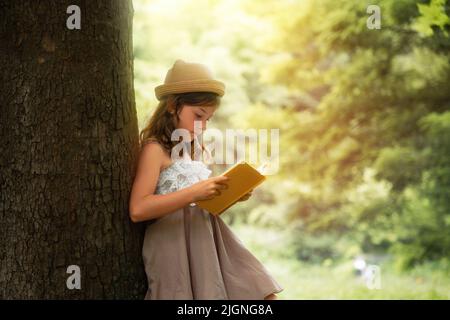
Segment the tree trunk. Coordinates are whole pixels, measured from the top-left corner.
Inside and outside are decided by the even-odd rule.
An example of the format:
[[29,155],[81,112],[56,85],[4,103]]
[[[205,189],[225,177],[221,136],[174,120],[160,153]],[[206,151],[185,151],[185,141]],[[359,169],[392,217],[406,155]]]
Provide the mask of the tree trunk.
[[[138,154],[138,133],[133,84],[132,23],[133,8],[130,0],[95,0],[75,1],[81,10],[81,30],[69,30],[66,26],[70,1],[32,1],[0,0],[0,183],[0,299],[143,299],[147,287],[141,254],[144,228],[142,224],[132,224],[128,214],[128,202]],[[81,289],[69,289],[65,281],[74,274],[66,272],[69,265],[77,265],[80,269]]]

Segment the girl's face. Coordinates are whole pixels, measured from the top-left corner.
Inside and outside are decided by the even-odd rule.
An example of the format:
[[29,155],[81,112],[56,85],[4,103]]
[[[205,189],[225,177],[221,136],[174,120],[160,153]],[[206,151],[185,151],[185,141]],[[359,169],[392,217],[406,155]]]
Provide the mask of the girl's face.
[[182,128],[188,130],[190,133],[191,138],[193,138],[195,133],[194,132],[194,121],[199,121],[200,125],[197,134],[201,134],[206,128],[206,124],[210,119],[213,115],[217,107],[203,106],[191,106],[185,104],[181,109],[179,116],[179,120],[177,128]]

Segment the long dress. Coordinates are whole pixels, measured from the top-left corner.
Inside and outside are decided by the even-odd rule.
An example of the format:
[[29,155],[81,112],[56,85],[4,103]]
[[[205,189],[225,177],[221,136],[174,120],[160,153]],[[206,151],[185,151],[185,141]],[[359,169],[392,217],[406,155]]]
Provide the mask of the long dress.
[[[272,293],[278,293],[284,289],[270,274],[263,264],[247,249],[241,241],[225,223],[220,216],[215,216],[193,203],[164,216],[153,220],[147,224],[142,251],[144,264],[148,283],[148,289],[144,300],[173,300],[177,299],[192,300],[261,300]],[[176,161],[161,171],[155,192],[157,194],[165,194],[179,190],[199,181],[208,178],[212,172],[204,162],[184,159]]]

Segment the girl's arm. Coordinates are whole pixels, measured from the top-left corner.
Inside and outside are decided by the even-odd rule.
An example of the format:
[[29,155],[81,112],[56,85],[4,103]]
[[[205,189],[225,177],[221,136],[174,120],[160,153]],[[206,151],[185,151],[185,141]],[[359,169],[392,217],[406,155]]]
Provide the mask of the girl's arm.
[[159,176],[160,170],[163,164],[164,155],[164,151],[160,145],[156,143],[149,143],[143,147],[140,156],[137,170],[130,197],[129,208],[130,219],[134,222],[140,222],[157,218],[181,208],[194,201],[194,196],[191,188],[185,188],[168,194],[162,195],[154,194]]
[[226,176],[218,176],[209,178],[198,182],[190,186],[168,194],[158,195],[154,194],[165,155],[162,147],[158,144],[147,144],[141,152],[137,171],[130,197],[129,210],[130,217],[133,222],[139,222],[153,219],[161,217],[198,200],[211,199],[220,193],[220,190],[227,188],[227,181],[230,179]]
[[180,190],[163,195],[148,195],[142,198],[139,203],[139,207],[134,210],[135,211],[130,211],[130,217],[133,222],[140,222],[157,218],[161,217],[165,215],[183,207],[193,202],[192,199],[191,193],[189,188],[185,188]]

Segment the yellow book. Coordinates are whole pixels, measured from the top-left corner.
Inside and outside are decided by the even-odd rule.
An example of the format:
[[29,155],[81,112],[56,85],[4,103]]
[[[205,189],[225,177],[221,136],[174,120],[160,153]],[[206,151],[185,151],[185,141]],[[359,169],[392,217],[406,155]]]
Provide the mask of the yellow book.
[[221,174],[231,178],[226,182],[229,188],[220,190],[221,194],[214,197],[214,198],[206,200],[200,200],[194,203],[214,215],[219,215],[236,203],[240,198],[259,185],[267,178],[259,172],[259,171],[245,161],[241,161]]

